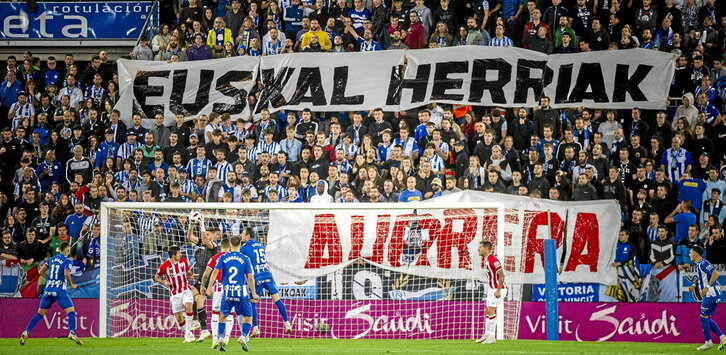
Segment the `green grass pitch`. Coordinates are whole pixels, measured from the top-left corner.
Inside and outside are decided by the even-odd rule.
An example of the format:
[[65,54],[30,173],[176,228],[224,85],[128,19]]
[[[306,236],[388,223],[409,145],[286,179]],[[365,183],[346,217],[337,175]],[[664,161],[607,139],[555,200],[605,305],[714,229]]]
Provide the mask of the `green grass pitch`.
[[[431,340],[343,340],[321,339],[253,339],[250,343],[250,354],[386,354],[475,354],[483,353],[500,354],[680,354],[697,353],[696,348],[699,344],[631,343],[617,342],[557,342],[520,340],[516,341],[499,341],[495,344],[482,345],[469,341]],[[37,339],[30,337],[25,346],[21,347],[16,339],[0,339],[0,354],[79,354],[187,354],[192,352],[199,354],[219,352],[210,348],[211,342],[183,344],[181,339],[155,338],[122,338],[108,339],[86,338],[84,346],[79,346],[66,339]],[[236,340],[232,340],[228,346],[227,353],[244,353]],[[716,354],[720,353],[715,346],[709,351]]]

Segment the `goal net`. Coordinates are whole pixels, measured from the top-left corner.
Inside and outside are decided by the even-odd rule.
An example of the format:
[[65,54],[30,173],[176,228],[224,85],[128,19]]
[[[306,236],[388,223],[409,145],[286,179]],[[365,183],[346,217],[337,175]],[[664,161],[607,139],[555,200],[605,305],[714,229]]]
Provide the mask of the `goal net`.
[[[107,337],[184,337],[172,313],[168,288],[152,280],[157,270],[168,257],[167,248],[173,245],[180,246],[194,273],[201,276],[206,265],[204,258],[206,246],[189,243],[188,235],[199,236],[206,234],[216,242],[241,233],[242,228],[252,228],[258,241],[266,245],[266,257],[292,325],[292,334],[284,334],[281,314],[266,292],[261,292],[262,299],[257,306],[259,328],[263,337],[323,338],[476,339],[484,333],[487,279],[478,250],[479,241],[492,241],[495,254],[504,266],[508,291],[503,307],[498,308],[497,338],[516,339],[519,327],[526,242],[525,230],[505,221],[528,219],[532,211],[505,210],[501,203],[459,203],[448,206],[436,203],[379,204],[324,204],[104,203],[101,210],[102,235],[100,336]],[[189,224],[188,217],[192,211],[201,211],[204,227]],[[211,298],[204,305],[211,316]],[[236,324],[232,336],[240,335]]]

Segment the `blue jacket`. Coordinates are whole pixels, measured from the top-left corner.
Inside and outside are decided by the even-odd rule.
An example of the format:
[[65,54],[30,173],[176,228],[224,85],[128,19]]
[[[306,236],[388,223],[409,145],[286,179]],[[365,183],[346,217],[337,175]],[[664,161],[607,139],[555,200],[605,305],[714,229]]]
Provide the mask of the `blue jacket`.
[[23,89],[23,85],[16,79],[12,84],[8,85],[9,84],[7,80],[4,80],[0,85],[0,102],[3,106],[8,108],[17,101],[18,95]]

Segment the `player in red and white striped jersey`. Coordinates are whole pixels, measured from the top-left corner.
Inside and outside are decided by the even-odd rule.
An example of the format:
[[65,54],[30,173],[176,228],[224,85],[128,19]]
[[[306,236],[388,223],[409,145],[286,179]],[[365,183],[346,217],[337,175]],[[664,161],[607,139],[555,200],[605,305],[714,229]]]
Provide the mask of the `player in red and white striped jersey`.
[[[162,263],[154,277],[154,281],[158,282],[168,287],[170,291],[170,301],[173,312],[180,327],[184,327],[185,335],[184,343],[193,342],[195,339],[190,329],[193,318],[193,298],[188,279],[196,277],[191,270],[187,259],[181,257],[180,247],[172,246],[168,248],[169,255],[169,259]],[[181,312],[185,312],[184,316]]]
[[[222,297],[222,292],[221,281],[222,273],[218,273],[217,279],[212,281],[209,278],[214,270],[218,259],[227,252],[230,251],[231,247],[229,239],[223,239],[220,243],[221,252],[218,253],[211,257],[207,265],[201,280],[201,285],[203,288],[208,285],[208,289],[213,289],[212,304],[212,309],[213,313],[212,318],[212,329],[214,330],[218,329],[218,325],[220,314],[220,309]],[[232,331],[235,317],[227,317],[226,334],[225,344],[227,343]],[[212,331],[213,336],[212,349],[216,349],[219,342],[217,331]]]
[[507,290],[505,283],[505,275],[501,264],[497,257],[492,253],[492,244],[486,240],[479,243],[478,251],[484,262],[484,266],[488,279],[488,287],[486,303],[486,313],[485,334],[475,342],[489,344],[496,342],[496,312],[497,308],[502,306]]

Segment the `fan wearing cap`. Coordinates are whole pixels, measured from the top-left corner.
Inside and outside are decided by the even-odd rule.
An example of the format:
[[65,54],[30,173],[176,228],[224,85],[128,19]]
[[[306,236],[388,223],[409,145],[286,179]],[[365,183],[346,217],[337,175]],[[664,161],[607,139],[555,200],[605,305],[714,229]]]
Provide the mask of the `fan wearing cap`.
[[134,129],[129,129],[126,133],[126,142],[120,145],[118,149],[117,160],[117,166],[120,166],[123,160],[133,158],[134,151],[141,148],[141,143],[137,142],[137,133]]
[[442,187],[442,182],[440,178],[434,178],[432,181],[431,186],[433,194],[431,198],[441,196],[443,192]]

